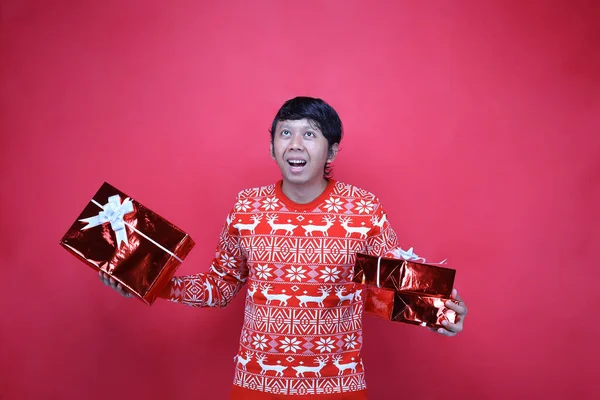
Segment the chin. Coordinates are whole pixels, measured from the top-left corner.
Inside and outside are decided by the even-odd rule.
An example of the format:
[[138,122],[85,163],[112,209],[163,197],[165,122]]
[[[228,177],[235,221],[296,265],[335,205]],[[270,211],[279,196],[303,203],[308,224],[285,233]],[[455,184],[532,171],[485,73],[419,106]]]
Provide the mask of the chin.
[[315,177],[293,176],[289,176],[284,175],[284,180],[288,181],[290,184],[299,185],[307,185],[319,181],[319,177]]
[[298,185],[305,184],[309,182],[309,179],[301,177],[295,176],[288,176],[284,175],[283,177],[284,181],[286,181],[292,184]]

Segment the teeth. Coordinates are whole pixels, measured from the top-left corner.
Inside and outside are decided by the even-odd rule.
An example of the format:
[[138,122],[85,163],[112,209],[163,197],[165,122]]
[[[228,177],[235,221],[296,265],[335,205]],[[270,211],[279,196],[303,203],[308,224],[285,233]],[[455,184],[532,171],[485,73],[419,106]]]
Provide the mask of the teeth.
[[287,161],[291,164],[296,164],[300,165],[301,164],[305,164],[305,161],[299,160],[289,160]]

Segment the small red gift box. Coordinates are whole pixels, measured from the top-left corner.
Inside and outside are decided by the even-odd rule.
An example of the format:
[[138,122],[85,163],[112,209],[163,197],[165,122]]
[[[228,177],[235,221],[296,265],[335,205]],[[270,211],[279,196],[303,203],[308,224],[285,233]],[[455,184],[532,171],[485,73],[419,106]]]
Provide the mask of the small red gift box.
[[357,252],[353,282],[366,284],[364,311],[369,314],[375,315],[393,321],[402,322],[436,328],[442,327],[441,323],[445,318],[452,323],[456,322],[456,313],[445,306],[445,302],[450,299],[456,270],[413,261],[371,256]]
[[165,287],[194,245],[193,241],[189,235],[162,217],[107,183],[104,183],[60,241],[61,246],[94,269],[103,271],[110,275],[128,291],[146,304],[151,305],[159,294]]

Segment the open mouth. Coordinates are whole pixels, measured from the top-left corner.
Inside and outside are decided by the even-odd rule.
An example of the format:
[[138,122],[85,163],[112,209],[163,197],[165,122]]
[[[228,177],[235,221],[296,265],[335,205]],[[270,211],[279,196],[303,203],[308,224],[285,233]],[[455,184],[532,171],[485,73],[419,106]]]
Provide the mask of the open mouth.
[[306,165],[306,161],[302,160],[287,160],[288,164],[293,167],[303,167]]
[[307,163],[305,160],[299,160],[289,159],[291,160],[287,160],[287,162],[290,167],[289,171],[293,174],[298,174],[302,173]]

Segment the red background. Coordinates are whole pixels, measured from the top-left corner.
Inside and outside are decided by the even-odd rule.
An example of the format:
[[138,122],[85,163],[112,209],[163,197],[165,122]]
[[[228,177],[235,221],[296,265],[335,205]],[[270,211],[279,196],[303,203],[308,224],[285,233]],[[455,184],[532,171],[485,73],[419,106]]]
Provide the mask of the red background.
[[257,2],[67,1],[4,1],[0,3],[1,260],[0,399],[158,399],[227,398],[233,376],[233,361],[242,322],[243,295],[225,309],[198,310],[161,301],[151,307],[122,298],[100,284],[95,274],[58,245],[59,239],[105,179],[189,232],[198,244],[178,272],[191,273],[207,270],[223,221],[239,189],[273,182],[280,174],[268,154],[268,127],[278,107],[287,99],[301,94],[322,97],[337,109],[346,127],[334,176],[377,193],[382,200],[405,248],[414,246],[417,253],[434,260],[445,258],[458,270],[456,285],[470,308],[465,331],[455,339],[444,338],[417,327],[365,318],[365,357],[371,398],[584,399],[593,396],[592,383],[597,380],[598,288],[600,173],[600,8],[595,1],[501,1],[373,2],[349,1]]

